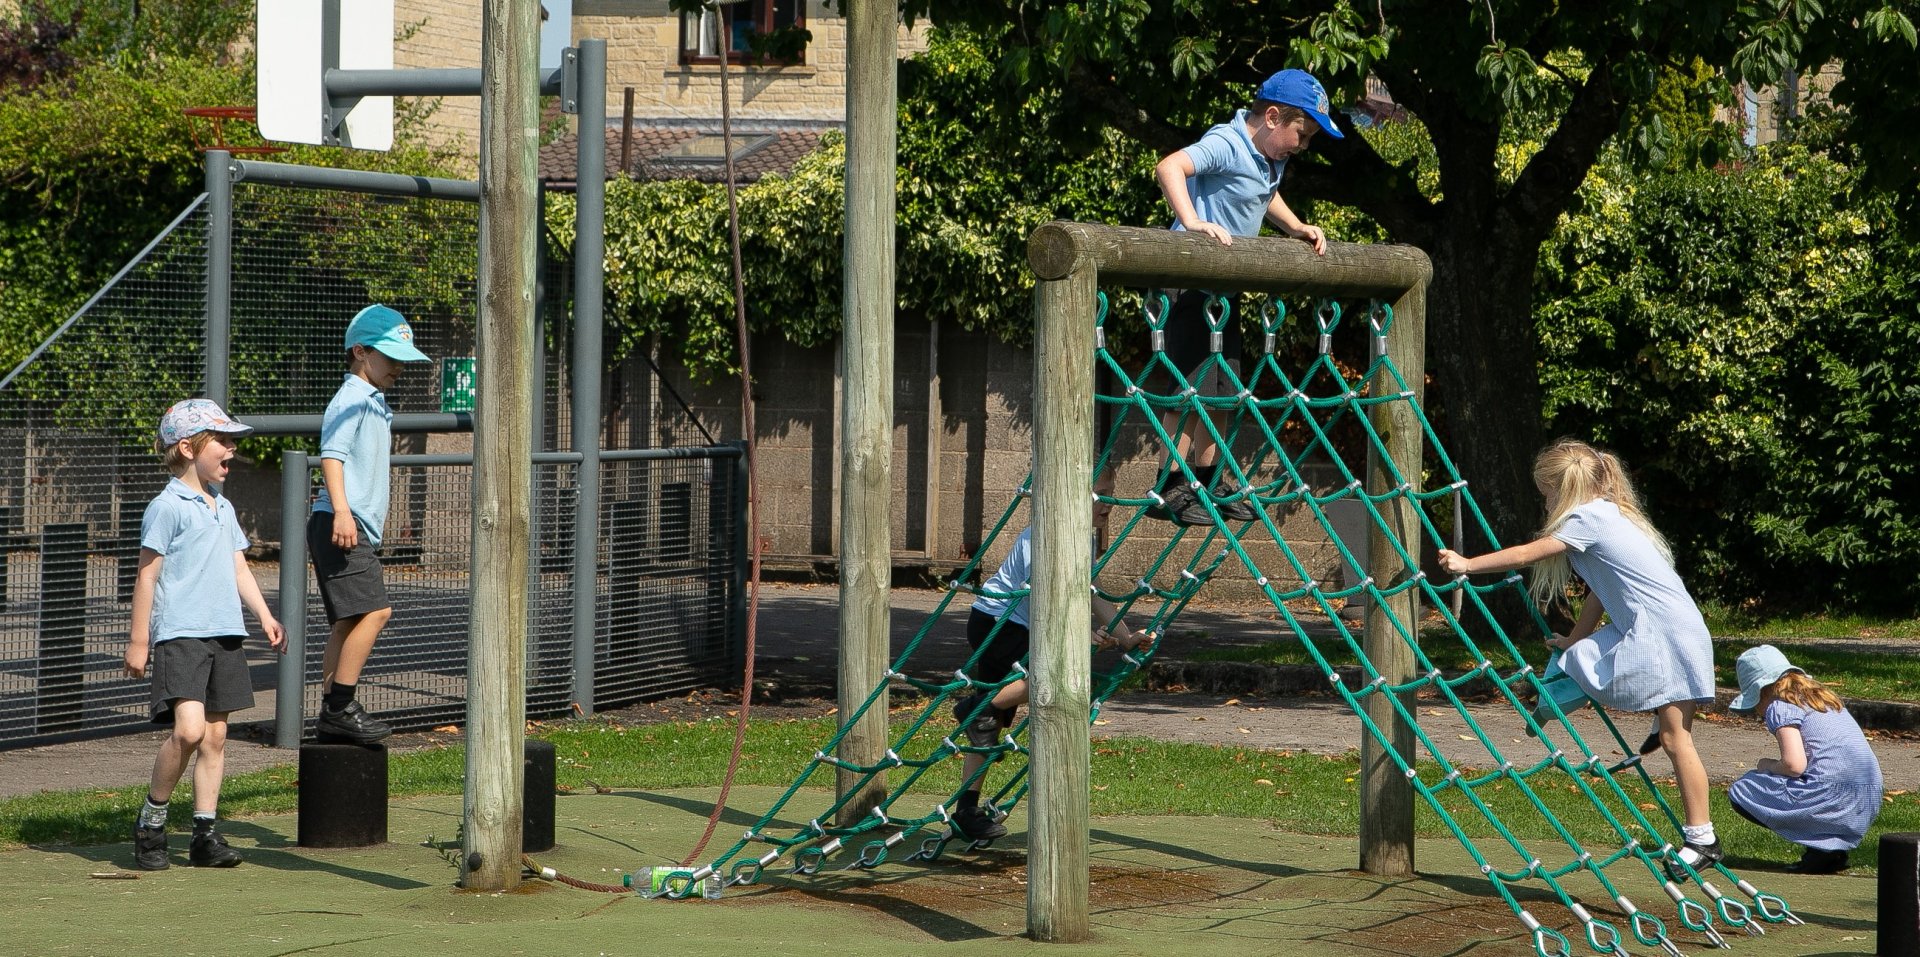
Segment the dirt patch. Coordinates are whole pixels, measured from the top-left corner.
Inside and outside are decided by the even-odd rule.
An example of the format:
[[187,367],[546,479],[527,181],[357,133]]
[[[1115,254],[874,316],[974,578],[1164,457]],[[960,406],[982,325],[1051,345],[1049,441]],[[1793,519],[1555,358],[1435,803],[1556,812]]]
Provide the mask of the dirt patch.
[[[738,905],[760,907],[805,904],[865,910],[875,922],[904,923],[945,941],[1014,934],[1024,925],[1028,887],[1026,854],[1020,850],[988,851],[970,857],[944,859],[938,868],[824,874],[813,878],[789,879],[738,892]],[[1132,867],[1099,864],[1090,869],[1089,908],[1093,913],[1151,910],[1158,915],[1180,915],[1217,904],[1225,891],[1221,881],[1208,874],[1143,866]]]

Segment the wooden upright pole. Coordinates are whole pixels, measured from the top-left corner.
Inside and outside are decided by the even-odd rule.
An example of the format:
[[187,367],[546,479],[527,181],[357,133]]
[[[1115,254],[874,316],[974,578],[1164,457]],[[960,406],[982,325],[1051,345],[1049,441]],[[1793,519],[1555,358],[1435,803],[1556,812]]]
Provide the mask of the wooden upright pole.
[[[1414,790],[1393,755],[1411,764],[1415,756],[1413,728],[1400,718],[1389,698],[1376,694],[1365,699],[1365,713],[1391,739],[1391,752],[1370,734],[1361,735],[1360,870],[1385,877],[1414,874]],[[1364,487],[1370,496],[1392,491],[1396,483],[1387,469],[1388,459],[1417,491],[1425,442],[1412,404],[1423,400],[1425,304],[1426,283],[1423,278],[1393,301],[1393,323],[1386,334],[1386,354],[1408,380],[1409,400],[1375,405],[1369,417],[1385,448],[1385,455],[1371,454]],[[1385,601],[1368,601],[1362,648],[1386,681],[1399,685],[1413,678],[1415,655],[1387,616],[1396,618],[1417,637],[1419,629],[1417,591],[1409,588]],[[1369,522],[1368,576],[1382,589],[1404,583],[1410,573],[1380,525]],[[1422,541],[1416,511],[1406,497],[1383,501],[1378,506],[1399,545],[1419,559]],[[1374,379],[1375,394],[1398,387],[1389,376]],[[1409,694],[1401,702],[1410,709],[1415,705]]]
[[472,518],[472,594],[469,629],[467,746],[463,831],[462,882],[471,889],[505,890],[518,886],[521,870],[526,631],[528,615],[528,554],[531,547],[531,429],[526,412],[533,398],[534,302],[538,208],[536,161],[539,133],[537,101],[538,4],[519,0],[486,0],[483,13],[482,84],[476,400]]
[[[883,678],[889,658],[890,521],[894,372],[892,335],[894,310],[897,6],[895,0],[847,0],[845,10],[848,33],[847,135],[842,356],[845,380],[841,428],[840,643],[838,695],[843,721],[848,719]],[[850,728],[839,749],[841,759],[870,765],[881,761],[887,749],[888,701],[884,692],[871,709]],[[838,794],[846,800],[839,818],[844,825],[864,817],[885,795],[885,776],[876,776],[862,788],[859,774],[841,769],[837,776]]]
[[1094,320],[1097,306],[1096,273],[1090,263],[1080,262],[1062,279],[1038,283],[1035,295],[1034,403],[1030,681],[1031,791],[1028,849],[1028,931],[1033,940],[1076,943],[1089,937],[1089,711],[1091,702],[1090,595],[1092,521],[1091,496]]

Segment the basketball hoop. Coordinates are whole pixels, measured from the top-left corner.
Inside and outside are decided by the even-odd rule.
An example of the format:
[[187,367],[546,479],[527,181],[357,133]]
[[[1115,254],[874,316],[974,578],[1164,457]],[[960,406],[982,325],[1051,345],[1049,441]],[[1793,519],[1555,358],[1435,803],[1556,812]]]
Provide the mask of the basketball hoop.
[[184,109],[183,113],[192,120],[189,127],[196,150],[203,153],[214,150],[220,150],[236,155],[260,155],[284,152],[286,147],[265,144],[249,145],[236,145],[226,142],[224,125],[229,119],[252,123],[256,121],[256,107],[197,107]]

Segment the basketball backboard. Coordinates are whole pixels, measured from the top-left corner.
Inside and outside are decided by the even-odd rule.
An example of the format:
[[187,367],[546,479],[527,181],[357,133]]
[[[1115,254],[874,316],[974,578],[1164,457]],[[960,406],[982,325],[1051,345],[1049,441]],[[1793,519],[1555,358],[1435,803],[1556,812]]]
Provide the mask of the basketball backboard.
[[257,89],[258,126],[263,137],[272,140],[376,150],[392,148],[393,106],[391,96],[368,96],[329,103],[324,83],[328,69],[391,69],[393,65],[394,22],[393,0],[256,0]]

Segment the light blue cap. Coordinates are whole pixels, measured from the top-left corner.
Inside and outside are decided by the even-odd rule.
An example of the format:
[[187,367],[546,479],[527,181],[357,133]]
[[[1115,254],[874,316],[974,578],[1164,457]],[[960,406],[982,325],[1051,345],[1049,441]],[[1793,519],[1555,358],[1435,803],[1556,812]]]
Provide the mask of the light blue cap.
[[399,312],[385,305],[375,304],[362,309],[350,323],[345,336],[345,348],[350,349],[356,345],[366,345],[396,360],[421,362],[432,361],[414,345],[414,335],[410,326]]
[[1792,665],[1781,651],[1772,645],[1760,645],[1743,652],[1736,661],[1736,673],[1740,691],[1729,707],[1734,710],[1750,710],[1756,707],[1764,690],[1789,672],[1804,671]]

